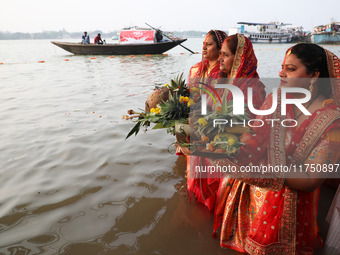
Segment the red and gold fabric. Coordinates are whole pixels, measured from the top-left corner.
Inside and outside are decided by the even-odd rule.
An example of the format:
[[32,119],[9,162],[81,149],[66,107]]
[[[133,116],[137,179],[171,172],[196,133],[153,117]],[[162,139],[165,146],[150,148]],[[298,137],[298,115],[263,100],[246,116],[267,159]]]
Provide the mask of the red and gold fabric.
[[[254,107],[258,109],[264,101],[265,93],[264,85],[258,81],[257,64],[257,59],[254,52],[253,47],[249,39],[241,34],[237,34],[238,40],[238,45],[236,51],[232,69],[232,74],[233,84],[239,87],[243,92],[245,96],[245,100],[247,100],[247,88],[251,86],[253,89],[253,99]],[[212,165],[209,159],[196,156],[187,156],[188,163],[187,172],[187,187],[189,194],[193,194],[196,199],[207,206],[210,211],[214,208],[216,195],[221,180],[219,176],[215,177],[211,175],[210,178],[203,178],[192,171],[195,166],[203,165],[208,166]],[[226,90],[221,89],[216,89],[221,96]],[[227,99],[231,101],[231,93],[227,95]],[[253,79],[253,81],[249,80]]]
[[[318,235],[317,210],[319,195],[319,189],[312,192],[305,192],[294,190],[284,185],[284,180],[281,173],[276,179],[238,179],[226,178],[221,182],[217,196],[214,223],[214,234],[221,225],[220,245],[224,247],[252,254],[312,254],[316,243],[322,244]],[[256,164],[284,165],[309,163],[322,164],[334,164],[339,162],[340,140],[340,118],[339,91],[340,83],[338,57],[326,50],[328,61],[330,77],[337,79],[332,81],[333,99],[325,101],[323,107],[315,112],[297,128],[285,128],[278,123],[272,127],[267,125],[255,132],[258,152],[251,160]],[[271,105],[271,96],[269,96],[263,105],[263,109],[268,109]],[[280,119],[280,106],[270,117]],[[294,117],[292,109],[288,109],[288,117]],[[247,154],[252,150],[246,150]],[[266,150],[264,144],[268,145]]]
[[[197,82],[203,82],[209,84],[210,84],[212,80],[216,80],[220,75],[221,71],[220,70],[220,64],[218,60],[214,66],[209,66],[209,61],[203,59],[201,62],[197,63],[193,66],[191,68],[189,72],[189,81],[188,85],[189,87],[198,86]],[[211,30],[207,33],[207,37],[208,36],[213,33],[214,33],[217,39],[218,46],[220,49],[225,38],[227,38],[227,34],[224,31],[218,30]]]

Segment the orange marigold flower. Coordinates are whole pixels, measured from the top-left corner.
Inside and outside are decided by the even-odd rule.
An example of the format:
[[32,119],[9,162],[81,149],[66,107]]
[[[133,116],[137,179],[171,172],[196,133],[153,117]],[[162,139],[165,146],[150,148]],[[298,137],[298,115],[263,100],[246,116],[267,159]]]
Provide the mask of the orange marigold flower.
[[209,137],[205,136],[203,136],[202,139],[202,141],[207,142],[209,142]]
[[215,151],[215,147],[214,147],[213,143],[210,143],[208,147],[209,149],[209,151]]
[[336,103],[335,102],[333,98],[329,98],[331,99],[327,99],[323,101],[323,107]]
[[216,109],[216,112],[221,113],[222,111],[221,105],[220,107],[219,105]]

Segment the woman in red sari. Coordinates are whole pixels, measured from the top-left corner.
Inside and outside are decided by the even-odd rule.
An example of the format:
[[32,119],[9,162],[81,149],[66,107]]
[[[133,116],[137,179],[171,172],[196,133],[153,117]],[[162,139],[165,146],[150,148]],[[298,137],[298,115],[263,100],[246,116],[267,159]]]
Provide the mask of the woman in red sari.
[[194,86],[198,86],[196,82],[204,82],[209,83],[209,80],[218,78],[220,75],[220,66],[218,58],[219,58],[219,54],[223,42],[227,36],[227,34],[220,30],[210,30],[207,34],[203,43],[202,52],[202,61],[198,63],[191,67],[189,74],[189,85],[190,87]]
[[[243,163],[228,162],[240,169],[241,165],[254,166],[296,166],[297,173],[287,173],[279,172],[272,178],[253,178],[238,176],[238,179],[226,177],[221,181],[216,202],[214,226],[214,233],[221,225],[220,246],[251,254],[313,254],[314,248],[323,244],[318,234],[318,227],[316,223],[319,192],[319,187],[328,175],[311,170],[312,164],[319,164],[328,169],[339,161],[340,151],[340,60],[332,53],[314,44],[298,44],[288,50],[280,73],[281,81],[278,97],[278,107],[267,119],[295,119],[297,126],[286,128],[278,121],[272,126],[268,124],[260,128],[254,128],[255,135],[253,139],[255,146],[243,145],[239,158],[244,158]],[[297,87],[309,89],[311,93],[311,99],[303,106],[313,115],[305,116],[296,105],[287,105],[287,116],[281,116],[280,109],[281,94],[280,89],[287,87]],[[273,100],[270,94],[261,109],[270,109]],[[301,94],[291,92],[290,97],[299,98]],[[215,161],[221,164],[226,162]]]
[[[202,85],[198,83],[210,84],[213,80],[215,80],[219,77],[221,72],[220,70],[219,57],[219,53],[223,42],[227,36],[227,34],[220,30],[210,30],[207,34],[203,43],[202,52],[202,61],[192,66],[189,72],[189,77],[188,86],[192,88],[193,87],[201,87]],[[176,155],[189,155],[188,149],[176,145]],[[189,158],[187,156],[187,162],[189,162]]]
[[[263,84],[259,82],[257,82],[259,77],[257,73],[257,59],[254,52],[252,44],[248,38],[240,34],[236,34],[228,37],[224,42],[222,46],[219,60],[222,73],[219,78],[228,78],[229,80],[233,80],[233,84],[240,88],[243,92],[247,100],[247,87],[253,87],[253,100],[255,108],[258,109],[264,101],[265,95],[265,90]],[[209,166],[210,164],[208,159],[196,156],[189,156],[187,159],[187,187],[189,194],[193,194],[198,201],[204,204],[211,210],[214,208],[216,195],[219,186],[220,180],[219,176],[210,175],[202,177],[199,173],[194,172],[195,167],[201,165],[204,161],[204,165]],[[222,97],[223,89],[215,89]],[[228,93],[227,100],[231,100],[231,93]],[[212,101],[209,102],[213,109]]]
[[[219,54],[223,41],[227,38],[227,34],[223,31],[219,30],[210,30],[207,34],[203,43],[202,52],[202,61],[192,66],[189,72],[189,76],[188,87],[201,87],[200,83],[211,84],[212,81],[217,79],[220,75],[221,71],[220,72]],[[189,153],[187,148],[183,148],[176,144],[176,155],[186,155],[187,159],[187,165],[189,165]]]

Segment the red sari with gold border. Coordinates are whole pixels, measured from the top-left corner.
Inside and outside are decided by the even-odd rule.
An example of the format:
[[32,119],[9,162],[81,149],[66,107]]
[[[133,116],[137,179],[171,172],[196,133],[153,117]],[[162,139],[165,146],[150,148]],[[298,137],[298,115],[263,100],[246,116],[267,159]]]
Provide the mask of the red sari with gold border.
[[[253,100],[254,106],[257,110],[264,101],[265,95],[265,90],[263,84],[259,82],[249,82],[252,80],[257,80],[259,77],[257,71],[257,59],[254,52],[252,44],[248,38],[240,34],[237,34],[238,40],[238,45],[235,54],[233,65],[231,71],[231,79],[233,80],[233,84],[240,88],[245,96],[245,100],[247,100],[247,91],[248,87],[252,87],[253,91]],[[198,201],[204,204],[211,210],[214,208],[216,195],[221,178],[212,176],[208,178],[203,178],[191,170],[196,166],[204,164],[206,166],[211,165],[208,159],[196,156],[187,156],[187,187],[189,194],[193,194]],[[221,89],[216,89],[221,96],[226,90]],[[230,92],[227,96],[228,101],[232,99],[232,95]]]
[[[224,178],[220,185],[217,197],[214,224],[214,233],[221,225],[221,235],[220,240],[221,246],[252,254],[313,254],[315,242],[321,240],[318,236],[318,227],[316,222],[319,191],[318,189],[312,192],[304,192],[291,189],[284,185],[284,177],[281,173],[276,179],[260,179],[250,178],[240,179]],[[326,50],[330,78],[332,78],[333,103],[328,100],[323,108],[316,111],[307,119],[301,125],[298,129],[292,128],[285,128],[279,123],[268,131],[268,125],[256,132],[257,146],[257,156],[251,159],[253,164],[272,165],[302,164],[307,158],[317,164],[333,164],[339,162],[340,138],[331,134],[340,130],[340,109],[339,105],[340,71],[339,59],[330,52]],[[271,105],[271,95],[266,100],[262,108],[269,109]],[[280,119],[280,106],[270,117]],[[288,117],[294,117],[291,107],[288,111]],[[252,150],[245,147],[243,151],[248,153]]]

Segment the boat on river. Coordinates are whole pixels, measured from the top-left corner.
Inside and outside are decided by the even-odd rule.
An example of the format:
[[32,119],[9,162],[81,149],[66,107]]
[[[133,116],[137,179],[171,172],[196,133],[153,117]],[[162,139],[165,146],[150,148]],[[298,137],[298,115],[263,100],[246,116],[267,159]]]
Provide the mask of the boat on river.
[[156,54],[161,54],[173,48],[187,40],[188,39],[183,39],[174,37],[164,40],[162,34],[157,30],[145,28],[132,27],[123,29],[119,34],[119,39],[118,43],[111,43],[99,45],[97,44],[84,44],[80,43],[60,42],[52,41],[51,43],[71,53],[78,55],[133,55]]
[[313,43],[320,44],[335,44],[340,45],[340,22],[336,22],[332,21],[331,23],[325,25],[321,25],[314,27],[314,31],[312,34],[311,39]]
[[[289,33],[287,29],[283,27],[292,24],[286,24],[277,22],[263,23],[240,22],[237,22],[241,26],[236,29],[236,33],[240,33],[249,38],[252,43],[290,43],[293,37],[291,33]],[[229,31],[229,34],[234,34],[235,32]],[[252,28],[254,25],[255,29]]]

